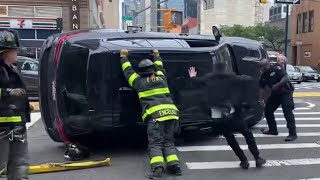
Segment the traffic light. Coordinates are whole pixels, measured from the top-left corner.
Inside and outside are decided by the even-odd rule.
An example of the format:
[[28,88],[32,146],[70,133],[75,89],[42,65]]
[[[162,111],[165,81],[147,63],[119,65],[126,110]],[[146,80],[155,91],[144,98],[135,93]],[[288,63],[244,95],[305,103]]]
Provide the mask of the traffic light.
[[264,4],[268,3],[268,0],[259,0],[260,3]]

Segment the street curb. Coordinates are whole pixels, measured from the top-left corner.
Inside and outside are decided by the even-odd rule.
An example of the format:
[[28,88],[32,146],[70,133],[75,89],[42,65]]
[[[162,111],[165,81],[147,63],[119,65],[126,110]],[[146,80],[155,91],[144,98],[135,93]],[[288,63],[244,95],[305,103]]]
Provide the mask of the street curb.
[[293,97],[320,97],[320,92],[295,92],[294,94],[293,92]]

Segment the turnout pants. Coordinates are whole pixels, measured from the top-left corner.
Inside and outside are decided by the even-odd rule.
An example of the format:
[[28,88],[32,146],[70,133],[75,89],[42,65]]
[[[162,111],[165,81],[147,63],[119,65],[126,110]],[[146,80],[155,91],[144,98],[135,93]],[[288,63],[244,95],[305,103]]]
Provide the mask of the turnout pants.
[[243,151],[240,147],[234,135],[234,132],[240,132],[245,138],[248,145],[248,148],[256,160],[259,157],[260,153],[257,146],[255,139],[252,133],[248,128],[241,116],[236,113],[236,114],[224,121],[222,129],[222,133],[223,135],[226,139],[228,143],[228,144],[232,149],[239,159],[241,161],[246,161],[247,159]]
[[179,164],[179,160],[177,155],[177,151],[175,147],[174,140],[174,135],[177,125],[178,121],[176,120],[169,120],[161,122],[151,120],[151,121],[148,122],[147,132],[148,136],[148,148],[150,159],[150,164],[152,169],[156,168],[157,167],[164,167],[165,162],[166,160],[167,165],[170,166]]
[[281,105],[283,110],[284,116],[287,122],[287,127],[289,130],[289,134],[292,135],[296,135],[296,131],[295,118],[293,113],[294,107],[293,96],[293,92],[290,92],[292,93],[288,93],[279,95],[271,95],[269,99],[267,101],[265,108],[265,115],[268,125],[270,131],[278,132],[277,131],[277,124],[275,118],[274,113],[279,106]]
[[24,142],[18,141],[13,141],[9,140],[10,136],[3,137],[3,135],[7,134],[11,131],[10,130],[9,128],[0,128],[0,145],[1,149],[0,158],[0,172],[6,168],[7,168],[7,179],[10,180],[23,180],[28,179],[29,165],[28,160],[29,162],[28,151],[28,145],[26,131],[23,135]]

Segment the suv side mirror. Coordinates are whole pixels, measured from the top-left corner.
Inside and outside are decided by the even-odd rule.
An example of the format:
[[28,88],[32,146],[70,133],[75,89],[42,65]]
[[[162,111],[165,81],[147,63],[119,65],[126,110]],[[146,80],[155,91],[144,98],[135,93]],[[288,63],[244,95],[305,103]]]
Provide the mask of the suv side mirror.
[[212,32],[215,37],[217,41],[220,41],[220,39],[222,36],[219,30],[216,26],[212,26]]

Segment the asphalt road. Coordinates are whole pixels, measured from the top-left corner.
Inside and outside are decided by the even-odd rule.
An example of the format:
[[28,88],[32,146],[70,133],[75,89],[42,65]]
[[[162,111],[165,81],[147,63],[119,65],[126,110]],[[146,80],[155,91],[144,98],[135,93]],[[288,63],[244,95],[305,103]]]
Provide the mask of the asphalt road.
[[[299,137],[298,140],[289,143],[284,140],[288,133],[283,115],[281,109],[277,109],[276,116],[279,127],[279,136],[265,136],[261,134],[260,129],[266,127],[265,120],[258,124],[253,130],[258,145],[259,145],[262,157],[266,158],[268,162],[265,168],[256,169],[253,164],[249,170],[243,170],[238,167],[238,159],[230,149],[227,144],[224,138],[218,137],[198,136],[188,141],[178,144],[179,155],[182,162],[184,173],[183,177],[177,177],[167,176],[166,179],[171,180],[177,179],[190,180],[200,179],[205,180],[210,180],[214,179],[225,180],[235,179],[240,180],[294,180],[303,179],[320,178],[320,173],[319,169],[320,161],[320,145],[317,144],[320,134],[320,97],[309,97],[305,98],[295,98],[296,108],[295,112],[297,128]],[[127,136],[127,138],[119,140],[118,144],[94,151],[91,159],[102,159],[106,157],[111,157],[111,166],[99,168],[55,173],[36,175],[31,176],[32,180],[106,180],[143,180],[145,170],[149,168],[146,147],[143,143],[136,143],[140,140],[133,141],[129,138],[133,136]],[[64,150],[62,145],[54,142],[49,138],[44,129],[41,121],[37,121],[28,131],[30,158],[32,164],[39,164],[51,162],[64,162],[63,154]],[[320,83],[311,82],[296,85],[296,92],[320,92]],[[250,160],[254,160],[247,148],[244,138],[239,135],[239,143],[245,148],[245,152]],[[108,144],[111,139],[101,139],[99,142]]]

